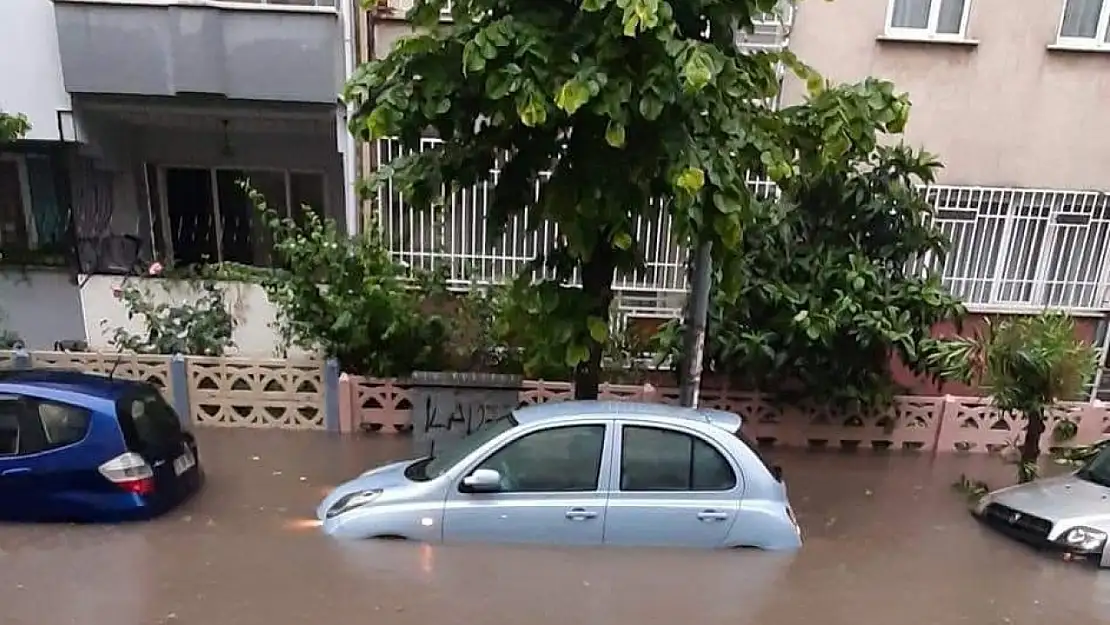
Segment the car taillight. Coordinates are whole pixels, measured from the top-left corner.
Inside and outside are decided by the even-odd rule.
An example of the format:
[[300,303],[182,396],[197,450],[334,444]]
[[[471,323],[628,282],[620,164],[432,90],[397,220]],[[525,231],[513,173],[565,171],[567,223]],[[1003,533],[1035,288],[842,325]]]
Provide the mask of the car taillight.
[[98,470],[104,477],[124,490],[131,493],[142,495],[151,494],[154,490],[154,476],[152,468],[140,455],[133,452],[126,452],[99,466]]

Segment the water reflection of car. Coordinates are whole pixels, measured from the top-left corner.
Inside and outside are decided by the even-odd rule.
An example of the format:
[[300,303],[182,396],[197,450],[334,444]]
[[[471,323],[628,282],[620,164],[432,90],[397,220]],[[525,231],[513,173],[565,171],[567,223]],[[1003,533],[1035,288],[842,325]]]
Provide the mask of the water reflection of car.
[[1110,447],[1107,447],[1074,473],[1043,479],[994,491],[979,500],[973,510],[974,514],[987,525],[1011,537],[1039,548],[1094,562],[1103,567],[1110,567],[1110,550],[1107,545],[1110,528]]
[[337,487],[316,510],[326,534],[347,538],[395,538],[435,542],[493,542],[701,547],[747,547],[774,550],[796,549],[802,540],[778,467],[769,466],[741,431],[742,418],[728,412],[695,410],[656,404],[579,401],[554,403],[521,408],[428,457],[382,466]]
[[194,437],[183,429],[175,411],[151,384],[66,371],[21,370],[0,372],[0,520],[106,522],[154,517],[178,505],[200,488],[203,478]]

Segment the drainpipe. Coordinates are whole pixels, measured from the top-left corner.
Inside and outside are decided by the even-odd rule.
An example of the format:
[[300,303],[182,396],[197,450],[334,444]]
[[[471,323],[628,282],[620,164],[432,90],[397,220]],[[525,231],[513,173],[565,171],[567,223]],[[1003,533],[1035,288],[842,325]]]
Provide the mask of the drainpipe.
[[[357,235],[360,228],[359,201],[357,190],[357,144],[354,137],[349,130],[348,124],[354,113],[352,104],[345,104],[345,113],[337,131],[341,133],[344,177],[344,203],[347,229],[349,236]],[[352,76],[356,67],[355,27],[358,11],[355,4],[359,0],[339,0],[340,11],[343,27],[344,83]]]

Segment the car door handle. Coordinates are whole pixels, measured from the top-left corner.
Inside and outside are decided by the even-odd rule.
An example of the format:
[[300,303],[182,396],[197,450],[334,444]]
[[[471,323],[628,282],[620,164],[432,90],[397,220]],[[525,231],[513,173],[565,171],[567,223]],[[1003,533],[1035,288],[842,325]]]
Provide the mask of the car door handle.
[[597,512],[587,510],[583,508],[571,508],[565,514],[566,518],[573,520],[583,520],[592,519],[597,517]]
[[30,474],[32,469],[23,467],[21,468],[13,468],[0,471],[0,477],[6,477],[13,476]]
[[704,521],[721,521],[729,519],[729,514],[726,512],[711,510],[704,510],[697,514],[697,519]]

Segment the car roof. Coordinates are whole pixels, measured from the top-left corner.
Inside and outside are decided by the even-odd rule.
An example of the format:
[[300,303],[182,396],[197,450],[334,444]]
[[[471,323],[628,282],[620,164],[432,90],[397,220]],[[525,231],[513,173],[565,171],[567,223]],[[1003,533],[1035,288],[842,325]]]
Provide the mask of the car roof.
[[21,390],[36,389],[59,391],[108,400],[116,400],[124,393],[147,385],[133,380],[115,378],[76,371],[64,370],[21,369],[0,371],[0,391],[17,392]]
[[622,415],[635,417],[694,421],[713,425],[732,432],[738,431],[743,424],[742,418],[734,413],[715,409],[697,409],[657,403],[589,400],[574,400],[530,405],[516,410],[513,414],[517,421],[522,424],[551,420],[568,420],[587,416],[610,415]]

